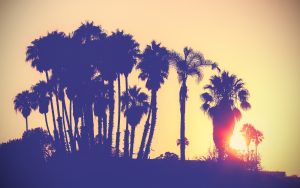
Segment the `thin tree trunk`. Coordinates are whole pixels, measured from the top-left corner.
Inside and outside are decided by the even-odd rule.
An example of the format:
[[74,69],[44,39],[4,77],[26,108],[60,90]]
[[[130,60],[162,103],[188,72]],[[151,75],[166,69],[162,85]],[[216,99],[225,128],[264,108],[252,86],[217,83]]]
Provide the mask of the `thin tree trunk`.
[[[138,159],[142,159],[144,154],[145,144],[146,144],[146,140],[148,133],[150,125],[150,120],[152,109],[151,111],[151,106],[149,106],[148,112],[148,116],[145,124],[143,133],[141,142],[138,154]],[[151,105],[153,103],[151,102],[150,102]],[[152,101],[152,97],[151,100]]]
[[[127,116],[126,119],[126,127],[124,135],[124,157],[127,158],[129,157],[129,133],[130,135],[129,130],[129,126]],[[126,94],[128,97],[128,75],[125,75]],[[128,108],[128,101],[126,101],[126,108],[125,110],[129,109]]]
[[136,126],[131,126],[131,130],[130,141],[130,156],[131,160],[133,157],[134,143],[135,134],[135,130]]
[[[74,138],[73,133],[72,127],[70,123],[69,118],[67,111],[65,100],[65,97],[63,93],[62,106],[63,104],[63,110],[67,123],[68,128],[67,132],[69,136],[71,149],[72,153],[74,151],[76,151],[76,146]],[[71,110],[70,113],[71,115]],[[70,103],[71,105],[71,102]]]
[[45,122],[48,133],[51,137],[52,137],[49,127],[47,117],[47,115],[48,114],[44,113]]
[[185,81],[183,81],[180,91],[180,111],[181,115],[180,128],[180,152],[181,156],[180,157],[183,162],[185,159],[185,109],[186,99],[187,89]]
[[258,149],[257,151],[258,145],[256,143],[255,148],[255,152],[256,160],[258,160]]
[[150,152],[151,148],[152,141],[154,133],[156,122],[157,110],[157,106],[156,102],[157,98],[157,91],[151,91],[152,101],[150,102],[152,102],[151,106],[152,110],[152,114],[151,123],[150,129],[149,136],[145,151],[143,158],[146,159],[150,158],[149,157]]
[[98,123],[98,134],[99,144],[101,145],[103,141],[102,130],[103,120],[104,119],[100,116],[97,117]]
[[114,106],[115,102],[114,95],[114,85],[113,80],[110,80],[109,83],[109,101],[110,99],[109,106],[109,123],[108,132],[107,147],[109,154],[112,154],[112,137],[114,122]]
[[65,110],[62,103],[62,112],[63,118],[62,116],[63,120],[62,118],[63,124],[63,129],[65,141],[68,153],[69,151],[70,153],[70,147],[68,139],[67,132],[65,124],[66,124],[65,121],[66,117],[65,119],[66,115],[65,114]]
[[25,118],[26,122],[26,133],[28,130],[28,117]]
[[63,131],[62,118],[60,115],[59,101],[58,98],[57,93],[55,93],[56,102],[57,110],[58,117],[57,118],[59,132],[60,142],[61,144],[61,148],[64,152],[65,150],[65,146],[64,135]]
[[103,143],[106,144],[107,144],[107,117],[106,110],[103,114],[103,118],[102,116],[103,120]]
[[121,94],[120,78],[120,74],[118,74],[118,79],[117,77],[118,83],[118,122],[116,136],[116,157],[119,157],[119,153],[120,137],[120,122],[121,106],[120,98]]
[[[52,116],[54,131],[53,129],[55,142],[56,144],[56,148],[57,146],[58,148],[57,143],[59,143],[59,137],[56,124],[55,115],[53,101],[52,97],[52,93],[50,93],[50,103]],[[49,76],[47,71],[45,71],[46,76],[47,84],[49,83]]]

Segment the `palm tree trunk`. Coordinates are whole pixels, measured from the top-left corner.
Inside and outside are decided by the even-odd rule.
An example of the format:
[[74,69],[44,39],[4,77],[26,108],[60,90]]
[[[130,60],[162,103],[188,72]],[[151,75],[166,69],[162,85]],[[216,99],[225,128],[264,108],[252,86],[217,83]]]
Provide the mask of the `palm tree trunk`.
[[130,141],[130,157],[132,160],[133,156],[134,144],[135,135],[135,132],[136,124],[135,126],[131,126],[131,130]]
[[[76,151],[76,146],[74,138],[73,133],[72,127],[70,123],[69,118],[67,111],[65,100],[65,96],[63,96],[62,100],[63,110],[67,123],[68,129],[67,131],[69,136],[71,149],[72,153],[74,151]],[[70,113],[71,115],[71,110]],[[71,102],[70,103],[71,105]]]
[[63,106],[63,103],[62,105],[62,112],[63,118],[62,116],[63,120],[62,118],[63,124],[63,132],[65,140],[65,142],[67,147],[67,151],[70,152],[70,147],[68,139],[67,132],[65,124],[66,124],[65,121],[66,117],[65,119],[66,114],[65,116],[65,110]]
[[108,134],[107,143],[107,147],[109,154],[112,154],[112,137],[114,122],[114,106],[115,102],[114,95],[114,80],[110,80],[109,83],[109,101],[110,99],[109,106],[109,121]]
[[[151,111],[151,106],[149,106],[148,115],[144,128],[144,129],[141,142],[138,154],[138,157],[136,158],[141,159],[143,158],[145,146],[146,140],[148,133],[150,125],[150,120],[152,109]],[[151,103],[152,105],[152,102]]]
[[102,116],[103,120],[103,143],[106,144],[108,143],[106,143],[107,141],[107,115],[105,111],[103,114],[103,118]]
[[[54,107],[53,103],[52,94],[50,94],[50,103],[52,116],[54,131],[54,137],[56,144],[57,147],[57,144],[59,140],[59,139],[56,123],[55,116]],[[48,71],[45,71],[46,76],[47,84],[49,83],[49,78]]]
[[[126,127],[124,137],[124,157],[127,158],[129,157],[129,133],[130,135],[129,130],[129,126],[127,116],[126,119]],[[125,75],[126,95],[128,95],[128,75]],[[127,110],[128,106],[128,102],[126,102],[126,109],[124,110]]]
[[183,81],[182,84],[180,91],[180,111],[181,115],[180,128],[180,152],[181,156],[180,157],[183,162],[185,159],[185,109],[186,101],[187,89],[185,81]]
[[59,133],[60,140],[61,146],[60,146],[63,151],[65,151],[65,146],[64,135],[63,131],[62,118],[60,115],[59,101],[58,98],[57,93],[55,93],[56,102],[57,110],[58,117],[57,118]]
[[116,157],[119,157],[119,153],[120,137],[120,122],[121,106],[120,98],[121,94],[120,78],[120,74],[118,74],[118,79],[117,77],[118,83],[118,122],[116,136]]
[[26,122],[26,133],[28,130],[28,117],[25,118]]
[[52,137],[49,127],[47,117],[47,115],[48,114],[44,113],[45,122],[48,133],[51,137]]
[[149,136],[145,151],[143,158],[144,159],[148,159],[149,157],[152,141],[154,133],[156,123],[157,109],[157,91],[153,90],[151,92],[152,99],[151,104],[152,114],[150,130]]
[[100,145],[101,145],[103,141],[102,130],[103,121],[101,120],[103,120],[101,116],[99,116],[97,117],[98,123],[98,137]]
[[256,143],[255,148],[255,155],[257,161],[258,159],[258,149],[257,151],[258,145]]
[[79,142],[80,137],[78,127],[79,118],[77,117],[75,117],[74,120],[75,125],[74,126],[74,131],[75,143],[77,140],[78,148],[80,145],[80,140]]

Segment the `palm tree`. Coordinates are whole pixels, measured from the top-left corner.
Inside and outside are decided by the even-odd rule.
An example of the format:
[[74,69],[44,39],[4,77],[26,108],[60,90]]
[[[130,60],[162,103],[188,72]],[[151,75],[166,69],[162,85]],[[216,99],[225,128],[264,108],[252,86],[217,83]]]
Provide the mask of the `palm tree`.
[[[31,42],[31,45],[27,47],[26,56],[26,62],[30,61],[31,62],[31,66],[41,73],[44,72],[46,76],[46,80],[48,84],[50,79],[49,75],[49,71],[51,71],[55,65],[54,64],[61,55],[62,52],[58,52],[57,47],[61,46],[57,39],[59,38],[63,38],[65,37],[64,33],[56,31],[50,33],[46,36],[38,38]],[[56,123],[55,116],[54,107],[52,97],[52,93],[50,93],[50,101],[54,131],[55,140],[57,141],[59,140]],[[58,120],[60,116],[58,113]]]
[[141,88],[139,88],[136,86],[128,89],[128,93],[127,95],[126,90],[121,97],[122,105],[122,110],[124,113],[131,127],[130,149],[129,155],[132,159],[134,146],[135,131],[136,127],[139,123],[144,114],[146,114],[148,110],[149,105],[147,93],[141,92]]
[[[136,63],[139,52],[139,44],[134,40],[132,35],[128,34],[126,34],[122,31],[118,30],[115,33],[114,31],[110,37],[110,40],[113,47],[114,56],[112,56],[114,63],[116,66],[117,71],[118,89],[118,122],[116,136],[116,155],[118,158],[120,149],[119,150],[120,144],[120,125],[121,103],[120,99],[121,93],[121,87],[120,78],[121,74],[124,74],[125,78],[126,86],[126,90],[128,90],[128,76],[131,72],[133,67]],[[126,119],[126,127],[124,137],[124,156],[128,158],[128,145],[129,137],[128,122]]]
[[44,81],[40,81],[31,88],[32,91],[37,98],[38,108],[39,108],[39,112],[44,115],[46,127],[49,135],[51,136],[50,128],[49,127],[47,118],[48,108],[50,100],[50,98],[48,94],[49,93],[49,89],[47,83]]
[[35,99],[34,98],[33,94],[27,90],[22,92],[18,94],[17,94],[14,100],[14,108],[16,112],[21,112],[26,121],[26,131],[28,131],[28,116],[30,115],[32,108],[34,111],[37,107],[37,104]]
[[[147,45],[142,55],[141,56],[141,60],[137,66],[140,71],[139,77],[142,81],[146,80],[146,88],[151,91],[151,102],[150,106],[152,115],[151,120],[151,124],[148,141],[143,156],[144,159],[147,159],[149,155],[155,128],[157,115],[157,92],[168,76],[169,70],[169,52],[165,47],[161,47],[160,43],[156,43],[155,41],[152,41],[151,45]],[[148,131],[149,127],[145,126],[144,131]],[[146,143],[143,139],[141,144]]]
[[177,69],[179,83],[181,83],[181,86],[179,94],[180,110],[181,115],[180,132],[180,140],[181,142],[180,147],[180,151],[181,155],[180,156],[181,160],[185,161],[185,110],[186,106],[187,94],[188,89],[186,84],[188,77],[196,77],[196,78],[198,82],[202,79],[203,75],[200,69],[200,67],[205,66],[211,66],[214,70],[214,68],[218,68],[219,69],[216,63],[212,63],[211,61],[206,61],[201,53],[197,52],[196,53],[193,49],[186,47],[184,49],[184,55],[183,57],[181,56],[175,52],[173,52],[170,59],[172,64],[175,65],[176,71]]
[[87,147],[93,147],[94,143],[94,134],[93,111],[93,102],[94,90],[91,90],[93,87],[92,79],[97,71],[96,66],[102,58],[98,56],[102,49],[100,45],[106,38],[106,34],[100,26],[96,26],[93,22],[85,22],[76,30],[74,32],[72,36],[72,40],[78,44],[77,58],[75,61],[77,65],[72,70],[80,75],[80,78],[77,79],[78,82],[76,84],[78,85],[77,94],[77,100],[81,101],[83,113],[84,123],[83,130],[86,129],[86,134],[82,134],[82,138],[87,142]]
[[251,107],[248,101],[249,94],[248,90],[244,88],[244,84],[242,79],[238,79],[235,75],[231,75],[227,72],[222,72],[222,74],[218,76],[212,76],[209,84],[204,87],[207,91],[200,96],[204,102],[201,108],[206,112],[207,112],[212,119],[213,123],[213,136],[214,142],[219,153],[219,158],[222,159],[229,145],[230,138],[231,138],[235,123],[235,121],[240,119],[241,115],[240,111],[236,105],[239,102],[242,109],[246,110]]
[[247,147],[248,159],[249,161],[250,153],[250,147],[249,149],[250,144],[254,137],[255,129],[252,124],[247,123],[245,124],[244,124],[241,130],[243,136],[245,140],[246,145]]
[[106,143],[107,135],[107,127],[106,118],[107,120],[106,112],[108,108],[109,103],[108,92],[108,85],[104,83],[104,80],[100,77],[102,76],[99,76],[93,80],[96,86],[97,86],[97,90],[94,97],[94,113],[98,120],[98,142],[101,144]]
[[256,129],[255,129],[253,138],[254,140],[255,146],[256,160],[258,157],[258,149],[257,151],[258,146],[262,141],[264,138],[263,133],[260,131]]

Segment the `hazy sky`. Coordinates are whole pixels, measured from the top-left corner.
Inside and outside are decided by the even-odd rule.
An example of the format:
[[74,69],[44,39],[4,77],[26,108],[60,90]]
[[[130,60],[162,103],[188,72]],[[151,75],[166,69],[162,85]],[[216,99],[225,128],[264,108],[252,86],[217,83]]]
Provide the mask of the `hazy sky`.
[[[221,68],[235,74],[244,80],[251,94],[250,101],[253,109],[243,113],[243,118],[236,126],[237,132],[245,122],[251,123],[265,134],[265,138],[259,148],[262,158],[262,164],[265,169],[286,171],[290,174],[300,174],[300,154],[299,137],[300,131],[299,106],[300,86],[299,82],[300,44],[300,3],[296,0],[254,0],[244,1],[230,0],[226,1],[172,0],[87,1],[61,1],[51,0],[47,1],[33,0],[0,0],[0,121],[0,142],[21,136],[25,128],[25,121],[21,114],[16,114],[13,109],[13,98],[20,91],[28,89],[40,79],[44,79],[44,75],[38,73],[25,62],[25,51],[31,41],[54,30],[59,30],[68,33],[74,31],[83,21],[93,21],[101,26],[109,33],[119,28],[131,33],[140,44],[142,49],[153,39],[157,40],[170,49],[181,52],[186,45],[202,52],[206,58],[217,62]],[[176,145],[176,141],[179,136],[179,124],[180,120],[179,103],[179,87],[176,72],[171,69],[169,78],[158,93],[158,114],[157,127],[154,137],[151,156],[154,157],[166,151],[171,151],[179,154],[179,149]],[[192,159],[206,154],[209,147],[213,147],[212,134],[212,123],[200,109],[201,101],[199,96],[210,76],[216,72],[206,69],[203,81],[198,84],[192,79],[188,80],[188,96],[186,118],[186,135],[190,142],[186,150],[188,158]],[[43,117],[35,111],[29,118],[29,128],[44,126]],[[137,71],[130,76],[130,85],[138,84],[144,88],[144,82],[137,80]],[[137,129],[136,148],[140,143],[140,139],[145,119]],[[124,129],[124,120],[122,119],[122,129]]]

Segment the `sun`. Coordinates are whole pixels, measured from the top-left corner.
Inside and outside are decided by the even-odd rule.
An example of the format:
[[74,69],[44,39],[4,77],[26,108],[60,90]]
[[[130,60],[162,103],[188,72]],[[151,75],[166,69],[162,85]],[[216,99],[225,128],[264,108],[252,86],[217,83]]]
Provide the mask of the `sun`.
[[241,133],[240,131],[239,133],[239,131],[235,129],[231,138],[230,143],[230,147],[234,149],[240,150],[241,151],[246,150],[246,146],[245,141]]

